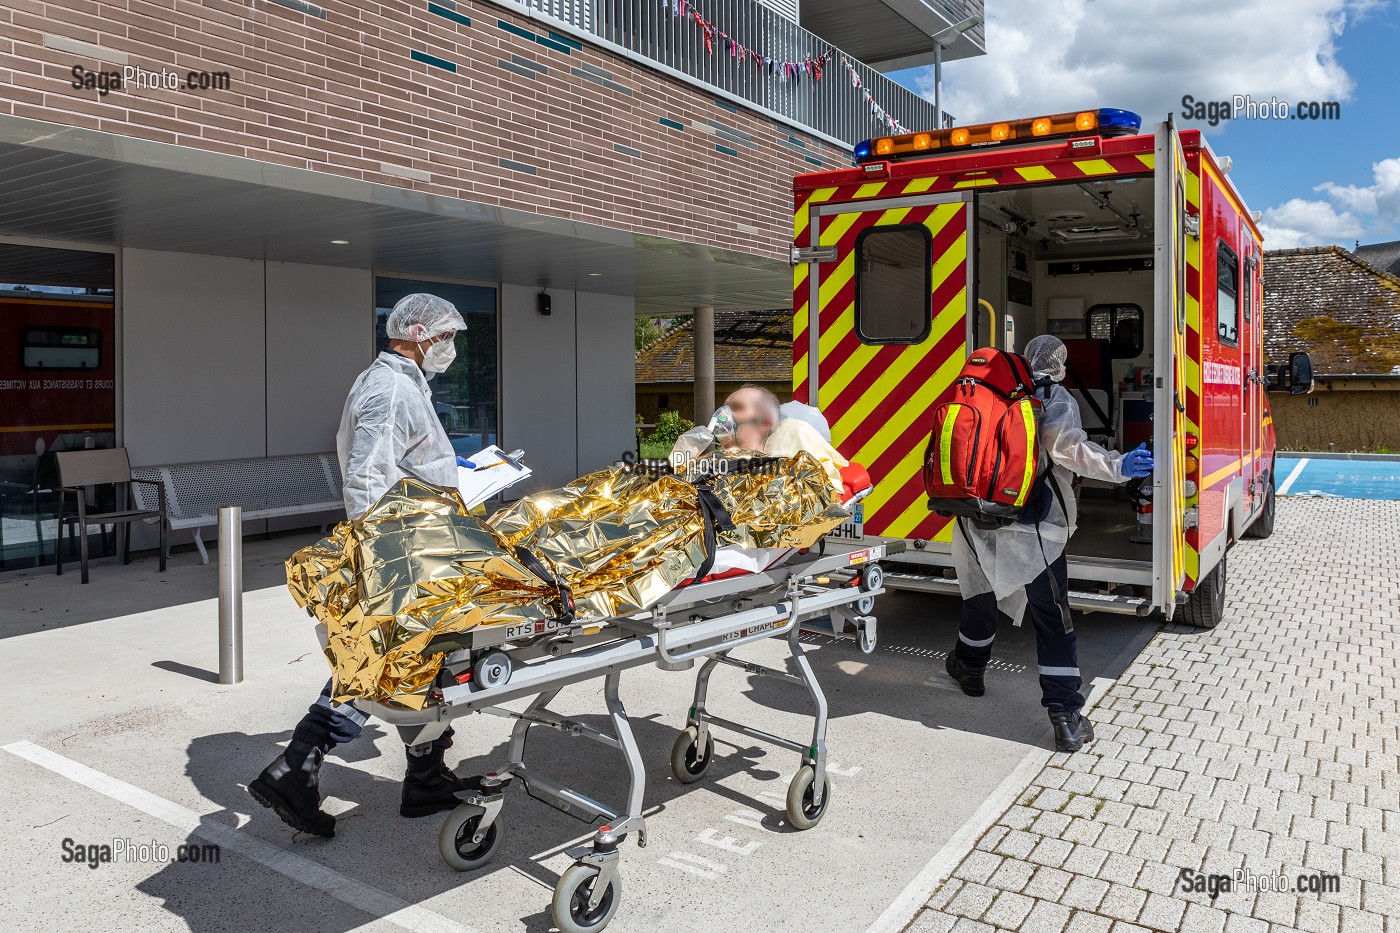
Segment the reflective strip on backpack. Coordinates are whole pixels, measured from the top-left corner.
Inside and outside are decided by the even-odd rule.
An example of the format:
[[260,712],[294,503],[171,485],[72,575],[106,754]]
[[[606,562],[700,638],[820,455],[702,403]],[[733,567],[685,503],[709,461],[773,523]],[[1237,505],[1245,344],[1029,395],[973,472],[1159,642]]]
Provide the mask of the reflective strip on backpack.
[[951,450],[952,436],[956,426],[957,413],[962,406],[957,404],[951,404],[946,408],[947,413],[940,437],[939,452],[942,484],[949,486],[953,485],[951,458]]
[[1016,507],[1023,506],[1032,484],[1035,467],[1035,440],[1036,442],[1034,411],[1030,400],[1026,399],[1021,401],[1022,413],[1026,435],[1026,459],[1024,473],[1020,493],[1015,502]]

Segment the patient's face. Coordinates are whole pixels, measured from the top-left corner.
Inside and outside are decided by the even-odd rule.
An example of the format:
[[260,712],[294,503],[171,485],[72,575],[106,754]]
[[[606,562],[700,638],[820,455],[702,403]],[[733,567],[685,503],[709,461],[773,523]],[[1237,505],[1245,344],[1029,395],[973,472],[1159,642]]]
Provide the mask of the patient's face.
[[758,390],[749,388],[742,388],[731,394],[725,402],[732,410],[737,427],[736,442],[742,448],[759,451],[763,451],[769,434],[774,426],[774,419],[771,403],[765,394]]

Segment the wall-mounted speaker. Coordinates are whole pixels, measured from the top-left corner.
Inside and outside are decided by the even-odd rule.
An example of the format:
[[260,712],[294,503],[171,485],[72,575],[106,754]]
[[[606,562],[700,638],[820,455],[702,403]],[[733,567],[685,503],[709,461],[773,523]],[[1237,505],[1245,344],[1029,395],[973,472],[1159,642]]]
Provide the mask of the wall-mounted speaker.
[[552,314],[552,300],[550,295],[546,292],[540,292],[537,297],[537,308],[539,313],[544,316],[548,316]]

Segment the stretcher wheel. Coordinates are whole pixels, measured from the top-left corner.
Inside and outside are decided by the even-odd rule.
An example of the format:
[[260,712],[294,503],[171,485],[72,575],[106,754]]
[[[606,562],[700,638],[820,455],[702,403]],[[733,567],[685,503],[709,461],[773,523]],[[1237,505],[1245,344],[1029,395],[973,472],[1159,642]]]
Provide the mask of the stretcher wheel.
[[794,776],[790,784],[786,800],[786,811],[789,822],[796,830],[807,830],[817,825],[824,815],[831,797],[832,785],[825,774],[821,775],[822,785],[822,799],[820,805],[813,805],[813,785],[816,778],[815,768],[811,765],[804,765]]
[[[883,584],[884,574],[879,564],[870,564],[861,570],[859,588],[863,592],[869,592],[880,588]],[[866,596],[858,600],[855,604],[856,611],[862,615],[869,615],[874,611],[875,596]]]
[[484,813],[480,807],[469,804],[461,804],[449,814],[440,830],[438,840],[440,856],[447,865],[458,871],[470,871],[483,866],[494,857],[503,835],[501,819],[497,818],[488,828],[480,843],[472,842]]
[[861,651],[867,655],[873,654],[877,645],[877,638],[876,629],[873,621],[859,624],[858,635],[858,644]]
[[615,872],[596,908],[591,911],[587,907],[600,869],[594,865],[577,863],[566,870],[556,886],[551,908],[554,923],[562,933],[594,933],[603,929],[611,921],[620,904],[621,890],[620,878]]
[[713,761],[714,751],[713,738],[707,733],[703,759],[697,760],[699,750],[698,729],[691,725],[680,733],[673,745],[671,756],[671,767],[673,775],[679,782],[687,784],[696,782],[703,778]]

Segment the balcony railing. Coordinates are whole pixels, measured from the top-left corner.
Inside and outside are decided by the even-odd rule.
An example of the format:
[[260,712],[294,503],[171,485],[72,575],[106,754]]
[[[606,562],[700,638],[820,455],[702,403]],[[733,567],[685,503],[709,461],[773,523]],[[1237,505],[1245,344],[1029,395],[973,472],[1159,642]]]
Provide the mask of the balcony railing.
[[[802,62],[828,54],[825,70],[819,82],[804,74],[800,79],[783,81],[747,56],[733,55],[717,33],[712,38],[713,52],[706,50],[705,33],[690,17],[690,3],[684,18],[671,15],[676,3],[657,0],[493,0],[501,5],[610,46],[732,99],[746,103],[781,120],[851,146],[864,139],[891,132],[873,112],[865,94],[909,131],[933,128],[935,117],[932,103],[850,56],[777,12],[753,0],[701,0],[699,11],[714,27],[744,48],[779,61]],[[861,82],[856,88],[844,63],[849,62]]]

